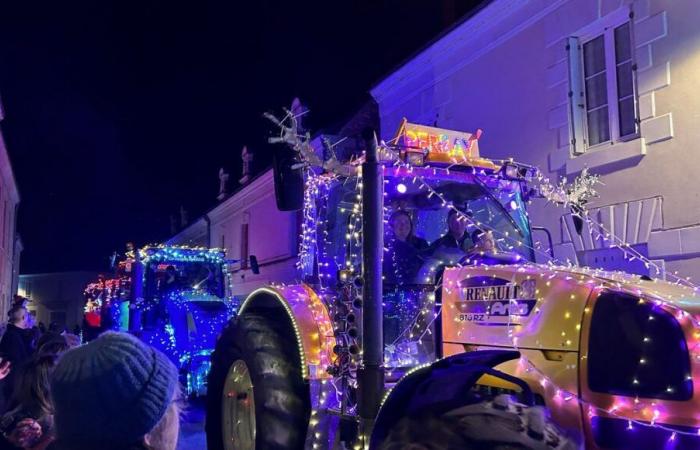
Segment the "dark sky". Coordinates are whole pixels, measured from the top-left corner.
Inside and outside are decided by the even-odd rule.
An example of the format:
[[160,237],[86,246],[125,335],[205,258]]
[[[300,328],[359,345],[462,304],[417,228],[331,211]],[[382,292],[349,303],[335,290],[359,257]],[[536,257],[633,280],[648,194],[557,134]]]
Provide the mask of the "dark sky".
[[131,240],[139,244],[164,240],[169,235],[169,217],[183,205],[192,219],[213,205],[218,191],[218,168],[224,166],[236,181],[240,173],[240,150],[244,144],[257,151],[255,165],[259,171],[269,163],[269,152],[263,143],[271,127],[260,117],[263,111],[277,110],[297,95],[312,110],[307,124],[313,128],[326,127],[347,118],[369,98],[368,88],[474,6],[478,0],[272,1],[98,1],[6,1],[0,7],[0,92],[6,115],[2,127],[21,194],[19,229],[23,239],[22,273],[80,269],[105,269],[108,256]]

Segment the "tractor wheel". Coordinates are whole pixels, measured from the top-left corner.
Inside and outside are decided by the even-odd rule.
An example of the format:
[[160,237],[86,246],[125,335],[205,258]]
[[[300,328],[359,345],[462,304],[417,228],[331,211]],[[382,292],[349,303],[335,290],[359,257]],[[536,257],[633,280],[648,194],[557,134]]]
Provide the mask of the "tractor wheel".
[[212,355],[212,364],[208,382],[206,424],[208,450],[262,450],[303,449],[310,412],[309,388],[303,379],[297,345],[291,325],[285,318],[278,318],[271,314],[262,315],[251,312],[232,320],[224,330]]

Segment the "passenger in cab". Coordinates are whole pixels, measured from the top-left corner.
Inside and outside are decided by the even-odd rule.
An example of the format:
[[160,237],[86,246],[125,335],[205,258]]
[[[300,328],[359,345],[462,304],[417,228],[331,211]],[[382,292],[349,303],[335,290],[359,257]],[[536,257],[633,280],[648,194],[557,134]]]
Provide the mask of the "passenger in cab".
[[471,237],[474,245],[460,263],[465,264],[483,264],[487,265],[508,264],[512,264],[520,262],[522,258],[518,253],[503,251],[499,248],[493,235],[492,231],[487,231],[479,229],[472,232]]
[[495,240],[491,231],[486,231],[479,229],[477,229],[471,233],[471,238],[474,245],[470,250],[469,253],[488,254],[493,254],[497,253],[498,249]]
[[412,283],[423,262],[422,253],[428,249],[428,243],[423,239],[415,236],[413,223],[410,214],[403,210],[396,210],[389,219],[390,231],[387,241],[388,252],[384,255],[383,268],[385,282],[392,284],[401,284]]

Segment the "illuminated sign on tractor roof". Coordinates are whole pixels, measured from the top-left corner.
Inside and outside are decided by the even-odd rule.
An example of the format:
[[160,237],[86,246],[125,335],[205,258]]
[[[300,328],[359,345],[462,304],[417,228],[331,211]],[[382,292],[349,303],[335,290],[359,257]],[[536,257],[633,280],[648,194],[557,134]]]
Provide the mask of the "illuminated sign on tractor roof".
[[428,151],[428,160],[436,160],[441,161],[447,158],[455,160],[479,159],[478,140],[481,134],[481,129],[473,134],[410,123],[404,118],[394,141],[400,146],[411,149]]

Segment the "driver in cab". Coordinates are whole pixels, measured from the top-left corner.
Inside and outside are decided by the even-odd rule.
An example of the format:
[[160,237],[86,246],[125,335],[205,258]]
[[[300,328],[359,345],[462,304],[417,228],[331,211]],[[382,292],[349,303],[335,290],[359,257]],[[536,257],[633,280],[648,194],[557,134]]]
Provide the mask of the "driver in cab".
[[447,218],[448,231],[444,235],[432,243],[428,251],[434,258],[447,261],[458,261],[463,256],[474,246],[471,238],[467,231],[467,221],[461,218],[461,213],[455,209],[450,209]]

